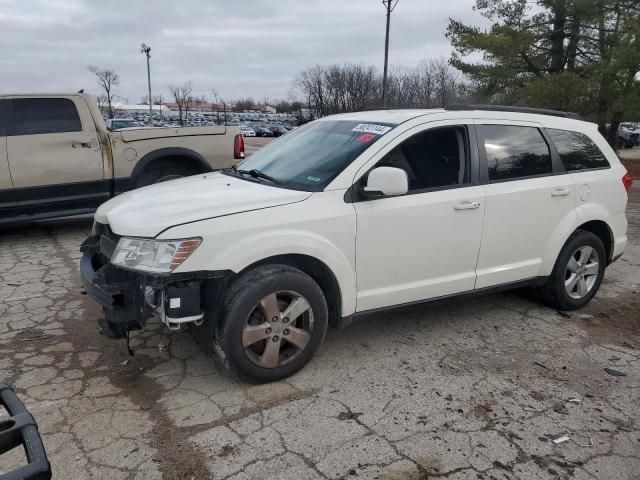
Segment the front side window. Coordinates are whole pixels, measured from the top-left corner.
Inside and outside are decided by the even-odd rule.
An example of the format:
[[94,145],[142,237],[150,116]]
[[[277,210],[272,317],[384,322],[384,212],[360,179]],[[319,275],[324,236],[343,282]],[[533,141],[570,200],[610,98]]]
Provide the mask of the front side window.
[[562,160],[567,171],[571,171],[600,168],[608,168],[609,164],[605,156],[595,143],[586,135],[578,132],[555,129],[546,129]]
[[306,125],[288,133],[255,153],[237,167],[239,172],[249,172],[253,170],[272,178],[276,182],[284,187],[299,189],[309,191],[321,191],[341,172],[360,155],[396,125],[385,123],[370,123],[341,120],[321,120]]
[[465,127],[448,127],[427,130],[414,135],[397,146],[384,157],[377,166],[389,166],[403,169],[407,174],[410,192],[463,184],[468,182],[468,172],[466,131]]
[[24,99],[11,99],[13,113],[11,125],[11,135],[26,135],[82,131],[82,127],[76,106],[72,100],[63,98],[24,98]]
[[550,150],[539,129],[533,127],[500,125],[478,125],[478,132],[484,143],[488,172],[488,177],[490,181],[521,178],[549,174],[553,172]]

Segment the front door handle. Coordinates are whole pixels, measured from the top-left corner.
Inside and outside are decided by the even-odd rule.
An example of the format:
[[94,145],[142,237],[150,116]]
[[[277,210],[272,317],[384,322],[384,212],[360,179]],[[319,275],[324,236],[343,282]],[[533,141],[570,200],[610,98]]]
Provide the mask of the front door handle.
[[465,201],[463,202],[455,205],[454,208],[456,210],[465,210],[476,209],[480,207],[480,202]]
[[559,188],[551,192],[551,196],[557,197],[558,196],[566,196],[570,194],[571,192],[569,189],[565,188]]
[[72,142],[71,145],[74,148],[91,148],[93,147],[91,143],[89,142]]

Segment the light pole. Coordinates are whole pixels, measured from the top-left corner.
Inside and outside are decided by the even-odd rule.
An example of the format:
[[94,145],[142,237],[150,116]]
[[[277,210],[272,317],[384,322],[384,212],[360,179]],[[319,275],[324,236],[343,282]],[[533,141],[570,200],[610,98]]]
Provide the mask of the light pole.
[[389,37],[390,26],[390,22],[391,14],[395,8],[399,0],[382,0],[382,3],[386,10],[386,27],[385,46],[384,69],[383,76],[382,99],[383,107],[386,107],[387,83],[388,61]]
[[152,106],[153,104],[151,94],[150,69],[150,55],[151,47],[146,45],[145,43],[141,43],[140,53],[147,55],[146,56],[147,65],[148,87],[148,92],[149,114],[150,114],[149,121],[149,125],[153,127],[153,113]]

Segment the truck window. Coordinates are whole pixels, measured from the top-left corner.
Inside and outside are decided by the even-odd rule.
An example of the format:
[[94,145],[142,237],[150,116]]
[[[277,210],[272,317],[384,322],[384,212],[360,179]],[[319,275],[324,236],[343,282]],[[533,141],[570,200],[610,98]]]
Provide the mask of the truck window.
[[546,129],[561,158],[567,171],[571,171],[600,168],[608,168],[609,164],[606,158],[594,142],[587,136],[578,132],[555,129]]
[[22,99],[12,99],[12,119],[9,130],[9,135],[27,135],[72,132],[81,131],[82,127],[78,112],[73,100],[62,98],[26,98]]

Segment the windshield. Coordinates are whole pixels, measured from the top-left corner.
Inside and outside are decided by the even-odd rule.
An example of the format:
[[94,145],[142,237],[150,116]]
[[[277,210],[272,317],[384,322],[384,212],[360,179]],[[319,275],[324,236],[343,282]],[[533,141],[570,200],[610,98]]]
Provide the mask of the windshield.
[[353,121],[331,120],[333,121],[316,121],[288,133],[252,155],[237,167],[241,171],[255,170],[270,177],[283,186],[309,191],[321,191],[343,170],[363,152],[396,125],[378,123],[372,124]]

